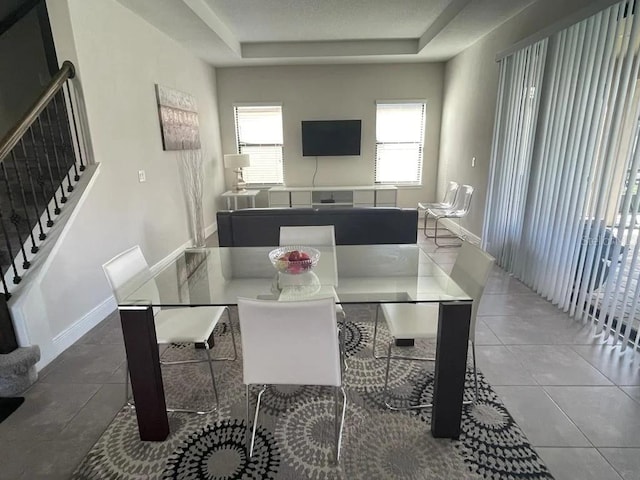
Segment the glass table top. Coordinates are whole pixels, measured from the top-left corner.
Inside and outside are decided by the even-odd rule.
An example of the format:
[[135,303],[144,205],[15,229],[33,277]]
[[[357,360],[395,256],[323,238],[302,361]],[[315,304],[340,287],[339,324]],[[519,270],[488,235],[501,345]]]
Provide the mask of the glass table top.
[[151,305],[160,307],[217,305],[222,306],[237,305],[237,297],[256,298],[289,301],[333,296],[340,304],[464,301],[473,300],[417,244],[399,245],[355,245],[331,247],[313,247],[321,252],[317,265],[307,272],[295,274],[279,273],[269,260],[269,252],[278,247],[218,247],[186,250],[154,275],[148,270],[143,271],[115,293],[120,306]]

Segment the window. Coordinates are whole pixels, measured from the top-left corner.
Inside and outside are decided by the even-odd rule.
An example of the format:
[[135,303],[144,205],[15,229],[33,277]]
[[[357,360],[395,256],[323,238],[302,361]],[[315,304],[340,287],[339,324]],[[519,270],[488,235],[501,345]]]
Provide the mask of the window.
[[425,124],[426,104],[421,102],[385,103],[379,102],[376,109],[376,150],[375,183],[384,183],[420,185],[422,173],[424,129]]
[[246,184],[283,184],[283,144],[282,107],[278,105],[256,105],[252,106],[234,106],[237,145],[239,153],[250,154],[251,158],[251,166],[243,168],[243,176]]

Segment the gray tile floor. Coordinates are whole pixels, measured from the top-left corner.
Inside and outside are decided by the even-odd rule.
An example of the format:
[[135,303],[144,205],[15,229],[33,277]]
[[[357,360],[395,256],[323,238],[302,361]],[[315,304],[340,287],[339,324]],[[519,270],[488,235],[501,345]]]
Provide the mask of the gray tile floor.
[[[640,480],[640,354],[630,351],[620,355],[620,348],[593,336],[589,325],[576,322],[498,268],[492,274],[479,310],[476,338],[479,366],[557,479]],[[0,426],[0,479],[67,479],[123,405],[124,352],[118,315],[114,312],[42,371],[38,382],[25,393],[26,400],[23,406]],[[418,234],[423,246],[445,269],[451,269],[456,255],[456,249],[438,249]]]

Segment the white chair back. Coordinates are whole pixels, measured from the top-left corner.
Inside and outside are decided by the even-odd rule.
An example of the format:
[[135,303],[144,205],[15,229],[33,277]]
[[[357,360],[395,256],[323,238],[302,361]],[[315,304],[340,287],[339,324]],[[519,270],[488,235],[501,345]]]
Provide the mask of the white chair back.
[[[331,252],[324,251],[321,256],[316,271],[320,279],[324,283],[329,283],[334,286],[338,286],[338,281],[337,258],[335,250],[336,243],[335,238],[335,230],[333,225],[323,225],[321,226],[281,226],[279,241],[281,246],[295,245],[317,247],[335,247]],[[331,258],[327,258],[330,254]]]
[[448,215],[448,217],[455,217],[460,218],[466,216],[469,212],[472,198],[474,190],[474,187],[470,185],[462,185],[462,192],[458,192],[456,203],[453,209],[454,210],[453,215]]
[[335,301],[331,298],[294,302],[283,302],[238,298],[238,306],[243,354],[243,381],[246,385],[255,384],[323,385],[338,387],[342,385],[338,334],[335,317]]
[[336,246],[334,225],[322,225],[320,226],[281,226],[279,241],[281,246],[295,245],[314,246]]
[[476,246],[471,244],[467,241],[463,241],[450,276],[465,292],[473,298],[470,331],[470,340],[475,337],[476,316],[479,304],[491,270],[495,262],[493,257]]
[[[159,291],[151,273],[149,267],[139,246],[137,245],[119,254],[107,262],[102,266],[103,270],[118,303],[131,295],[136,299],[149,301],[157,305],[160,300]],[[154,316],[161,309],[158,307],[154,307]]]
[[459,184],[454,181],[450,181],[442,202],[443,206],[454,206],[456,199],[459,189]]

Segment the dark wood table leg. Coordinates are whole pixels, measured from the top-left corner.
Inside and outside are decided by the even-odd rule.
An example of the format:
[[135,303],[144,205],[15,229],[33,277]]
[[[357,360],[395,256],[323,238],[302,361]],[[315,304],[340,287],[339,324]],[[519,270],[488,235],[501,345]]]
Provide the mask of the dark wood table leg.
[[141,441],[162,441],[166,439],[169,433],[169,428],[159,356],[154,320],[152,306],[119,307],[124,340],[138,425]]
[[435,368],[434,393],[431,426],[433,436],[439,438],[458,438],[460,434],[464,387],[466,369],[471,310],[472,302],[448,302],[440,304]]

